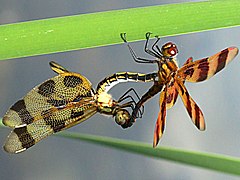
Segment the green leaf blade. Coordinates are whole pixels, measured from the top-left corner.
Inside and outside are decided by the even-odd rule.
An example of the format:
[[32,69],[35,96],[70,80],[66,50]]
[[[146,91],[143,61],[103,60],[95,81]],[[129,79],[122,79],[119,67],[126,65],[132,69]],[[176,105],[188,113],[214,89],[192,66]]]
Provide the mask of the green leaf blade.
[[[91,143],[109,147],[128,152],[145,156],[159,159],[163,159],[193,166],[204,168],[210,170],[214,170],[219,172],[232,174],[240,176],[240,158],[236,158],[234,157],[216,154],[192,151],[188,150],[178,149],[170,147],[164,147],[160,145],[156,148],[154,148],[150,145],[145,143],[133,141],[119,139],[100,136],[85,134],[74,133],[66,131],[65,131],[55,134],[55,135],[59,137],[63,137],[69,139],[84,141]],[[5,127],[1,121],[0,122],[0,127]]]
[[23,57],[74,50],[120,43],[122,42],[119,36],[120,33],[127,32],[129,41],[144,39],[144,34],[149,31],[162,37],[197,32],[222,28],[232,27],[240,25],[240,3],[236,0],[223,0],[221,1],[211,1],[188,3],[174,4],[137,8],[122,10],[116,10],[96,13],[62,17],[4,25],[0,26],[0,41],[1,45],[0,52],[0,60],[6,59]]
[[154,148],[150,145],[145,143],[138,142],[105,137],[90,135],[66,132],[67,131],[57,134],[57,136],[84,141],[101,145],[137,154],[143,155],[148,157],[159,158],[176,162],[204,168],[211,170],[219,171],[219,172],[232,174],[236,175],[240,175],[240,158],[237,158],[229,156],[215,154],[209,153],[197,152],[186,150],[178,149],[170,147],[162,147],[160,144],[158,148]]

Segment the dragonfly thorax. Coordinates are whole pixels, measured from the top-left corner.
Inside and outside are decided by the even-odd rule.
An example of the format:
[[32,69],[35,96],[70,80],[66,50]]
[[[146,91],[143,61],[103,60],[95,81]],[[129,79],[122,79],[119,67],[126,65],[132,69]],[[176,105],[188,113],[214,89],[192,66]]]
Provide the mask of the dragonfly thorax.
[[115,104],[113,100],[111,95],[105,92],[103,92],[101,93],[96,96],[96,102],[98,109],[99,112],[110,113],[112,112],[112,108],[114,105]]
[[170,42],[169,42],[165,44],[161,48],[159,57],[157,61],[159,69],[158,74],[158,76],[160,84],[165,84],[171,81],[171,80],[174,76],[175,75],[177,70],[178,70],[178,64],[176,58],[178,51],[177,47],[174,43]]
[[175,76],[176,72],[178,69],[178,65],[176,59],[177,58],[172,58],[170,59],[166,57],[162,59],[158,64],[159,68],[158,75],[159,80],[158,80],[161,84],[165,84],[171,81],[171,79]]

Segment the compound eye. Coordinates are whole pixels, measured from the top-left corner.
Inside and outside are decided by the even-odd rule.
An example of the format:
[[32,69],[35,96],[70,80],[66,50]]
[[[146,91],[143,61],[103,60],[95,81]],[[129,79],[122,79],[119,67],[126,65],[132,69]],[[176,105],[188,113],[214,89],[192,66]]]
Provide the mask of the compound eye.
[[127,110],[123,109],[119,110],[116,114],[115,118],[115,122],[119,125],[124,125],[124,124],[129,122],[130,118],[130,114]]
[[171,42],[166,43],[164,46],[163,44],[162,51],[163,55],[169,57],[174,57],[178,54],[178,50],[176,45]]
[[168,54],[171,56],[176,56],[178,52],[176,47],[172,47],[168,49]]

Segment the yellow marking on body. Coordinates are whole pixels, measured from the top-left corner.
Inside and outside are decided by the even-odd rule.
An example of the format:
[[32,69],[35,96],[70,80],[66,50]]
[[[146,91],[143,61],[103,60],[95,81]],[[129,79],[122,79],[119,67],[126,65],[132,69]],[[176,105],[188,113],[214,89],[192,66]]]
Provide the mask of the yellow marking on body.
[[168,68],[166,64],[163,64],[162,67],[164,70],[167,70]]
[[103,106],[110,106],[111,107],[113,103],[112,96],[109,94],[105,92],[103,92],[99,94],[97,99],[98,103],[99,103]]

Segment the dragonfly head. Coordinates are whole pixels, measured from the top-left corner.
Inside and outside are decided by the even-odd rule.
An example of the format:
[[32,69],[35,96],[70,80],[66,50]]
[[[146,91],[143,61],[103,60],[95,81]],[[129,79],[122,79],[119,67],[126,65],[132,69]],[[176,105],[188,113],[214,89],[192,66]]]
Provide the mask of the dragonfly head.
[[116,112],[115,121],[118,125],[123,125],[129,122],[130,121],[130,117],[131,117],[129,112],[125,109],[120,109]]
[[178,50],[176,44],[172,43],[173,42],[169,42],[165,44],[164,44],[161,49],[161,51],[163,55],[164,56],[170,58],[175,58],[177,56],[178,52]]

